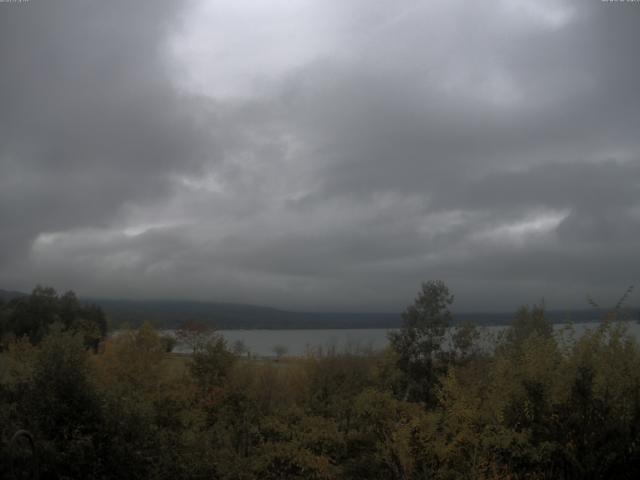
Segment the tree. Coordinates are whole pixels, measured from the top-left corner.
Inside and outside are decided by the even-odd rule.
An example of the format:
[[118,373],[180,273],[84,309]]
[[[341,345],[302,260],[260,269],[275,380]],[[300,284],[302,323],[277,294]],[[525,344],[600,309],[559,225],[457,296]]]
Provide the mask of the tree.
[[282,345],[274,345],[272,349],[273,352],[276,356],[276,360],[279,361],[282,357],[288,353],[288,349],[286,346]]
[[58,313],[58,297],[56,292],[53,288],[37,286],[29,296],[16,298],[10,301],[6,307],[8,312],[5,329],[9,332],[13,333],[16,337],[27,336],[33,344],[39,343],[46,334],[51,324],[60,320]]
[[452,329],[451,338],[451,345],[450,360],[457,364],[462,364],[470,362],[478,357],[481,352],[479,344],[481,333],[474,323],[466,322]]
[[220,334],[214,334],[206,344],[198,346],[194,351],[189,366],[191,374],[200,388],[206,391],[216,387],[220,387],[228,375],[237,357],[227,348],[226,340]]
[[178,344],[183,345],[191,350],[192,353],[201,348],[209,341],[214,334],[214,330],[209,326],[191,320],[183,321],[175,333]]
[[174,336],[167,334],[163,335],[161,335],[160,339],[164,342],[165,346],[165,350],[167,353],[171,353],[177,345],[178,341]]
[[26,336],[34,344],[38,344],[48,332],[51,326],[56,322],[60,322],[65,330],[81,334],[85,345],[97,350],[98,343],[107,335],[107,322],[104,314],[100,307],[93,305],[84,305],[79,301],[74,292],[70,291],[62,295],[58,295],[54,288],[37,286],[30,295],[13,299],[3,308],[2,319],[4,334],[12,334],[17,337]]
[[246,345],[244,341],[239,339],[234,342],[232,349],[233,353],[237,356],[241,356],[246,353],[249,357],[250,353],[249,349]]
[[102,425],[101,403],[91,380],[91,367],[88,354],[81,335],[64,330],[61,324],[56,323],[51,326],[50,332],[41,343],[34,366],[33,379],[25,396],[20,403],[23,418],[27,418],[34,435],[38,440],[41,458],[48,466],[44,473],[46,479],[54,471],[62,478],[87,478],[94,467],[97,452],[94,440]]
[[522,306],[517,312],[509,327],[505,331],[502,347],[513,348],[518,348],[532,335],[536,334],[543,338],[551,338],[553,335],[553,325],[546,317],[544,308],[544,304],[531,306]]
[[397,356],[397,365],[404,374],[406,383],[405,388],[405,399],[424,402],[428,405],[435,403],[434,387],[437,381],[437,357],[441,350],[443,340],[452,318],[449,307],[453,303],[454,297],[444,282],[436,280],[423,283],[421,290],[413,304],[408,307],[402,315],[403,325],[399,332],[390,332],[389,337],[391,345]]
[[162,367],[162,362],[166,357],[166,344],[149,322],[145,322],[141,327],[136,330],[121,331],[118,335],[111,338],[105,343],[103,354],[96,359],[97,370],[104,383],[108,384],[112,390],[118,389],[118,393],[122,395],[128,395],[138,391],[152,391],[157,389]]

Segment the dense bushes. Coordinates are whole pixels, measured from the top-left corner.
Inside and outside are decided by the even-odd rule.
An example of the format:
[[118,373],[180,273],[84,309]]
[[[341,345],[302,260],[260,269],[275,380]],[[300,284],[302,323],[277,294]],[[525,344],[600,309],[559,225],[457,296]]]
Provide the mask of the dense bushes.
[[[613,316],[604,319],[596,329],[576,339],[569,329],[554,334],[540,307],[519,310],[512,325],[487,349],[478,347],[480,333],[469,327],[460,328],[446,341],[439,326],[429,327],[428,321],[448,319],[438,307],[410,317],[403,339],[384,352],[328,352],[276,362],[235,356],[220,336],[196,345],[193,357],[168,354],[165,341],[149,324],[108,339],[97,354],[87,347],[83,333],[54,321],[36,346],[26,339],[12,339],[0,357],[0,422],[5,438],[21,427],[30,430],[36,439],[42,472],[52,478],[249,479],[287,479],[634,478],[640,471],[640,352],[637,342],[627,333],[626,324]],[[0,447],[1,474],[8,475],[8,449]],[[409,346],[409,354],[398,346]],[[439,338],[426,338],[434,332]]]

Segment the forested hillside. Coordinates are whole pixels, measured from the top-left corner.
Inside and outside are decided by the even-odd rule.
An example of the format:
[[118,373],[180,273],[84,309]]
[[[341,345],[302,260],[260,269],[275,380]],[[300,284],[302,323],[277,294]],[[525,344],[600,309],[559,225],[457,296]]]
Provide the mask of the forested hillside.
[[[84,304],[98,306],[104,313],[112,330],[124,326],[138,327],[148,321],[158,328],[177,328],[186,321],[192,321],[204,324],[217,329],[316,329],[399,328],[402,323],[401,313],[331,312],[298,312],[262,306],[229,303],[168,300],[139,300],[89,298],[78,300]],[[453,324],[472,323],[479,326],[508,325],[512,319],[512,313],[498,312],[473,312],[469,313],[456,313],[452,319]],[[546,310],[546,316],[551,323],[582,322],[591,322],[606,314],[606,309],[590,308],[578,310]],[[8,303],[12,299],[28,297],[25,293],[14,291],[0,290],[0,302]],[[628,313],[634,319],[638,319],[638,309],[630,309]]]
[[[114,328],[124,324],[138,326],[148,321],[159,327],[168,328],[176,328],[183,322],[188,320],[208,324],[218,329],[289,329],[370,328],[400,328],[403,319],[399,313],[298,312],[260,306],[224,303],[183,301],[90,299],[90,302],[99,305],[109,317]],[[471,323],[478,325],[508,325],[512,318],[512,313],[497,312],[476,312],[472,313],[457,313],[452,320],[456,324]],[[579,310],[563,310],[547,311],[547,317],[552,323],[575,322],[590,322],[604,315],[606,310],[590,308]],[[637,319],[637,310],[630,312]]]

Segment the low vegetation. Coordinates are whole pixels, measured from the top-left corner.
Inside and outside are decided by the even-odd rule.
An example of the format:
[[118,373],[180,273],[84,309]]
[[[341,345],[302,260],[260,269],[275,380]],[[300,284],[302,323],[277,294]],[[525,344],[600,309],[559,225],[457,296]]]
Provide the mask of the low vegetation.
[[[37,469],[42,478],[105,479],[448,479],[469,478],[556,479],[636,478],[640,471],[640,351],[618,307],[602,319],[598,327],[577,339],[569,328],[555,334],[541,306],[522,308],[490,349],[479,347],[479,333],[471,325],[458,326],[450,337],[445,334],[451,318],[449,308],[454,298],[442,282],[427,282],[404,315],[404,325],[384,352],[318,352],[302,358],[281,357],[279,362],[249,360],[240,346],[230,347],[220,336],[193,336],[191,357],[168,353],[167,341],[149,323],[106,339],[106,323],[98,308],[81,306],[72,294],[58,295],[50,289],[38,289],[29,297],[16,299],[0,307],[2,350],[0,357],[0,478]],[[22,429],[32,436],[36,451],[16,448],[11,436]]]

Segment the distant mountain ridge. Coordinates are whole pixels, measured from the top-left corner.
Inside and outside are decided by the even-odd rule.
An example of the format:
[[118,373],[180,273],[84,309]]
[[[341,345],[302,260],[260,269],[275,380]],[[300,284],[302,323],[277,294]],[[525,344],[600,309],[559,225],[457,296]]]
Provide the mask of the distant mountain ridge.
[[[300,312],[277,309],[272,307],[230,303],[162,300],[132,300],[89,298],[80,298],[85,303],[92,303],[100,306],[105,311],[113,329],[126,324],[136,326],[148,321],[160,328],[175,328],[182,322],[188,320],[211,325],[218,329],[320,329],[397,328],[402,325],[401,313],[356,313],[334,312]],[[472,313],[453,313],[455,325],[467,322],[483,326],[506,325],[513,319],[515,312],[489,313],[484,312]],[[598,319],[605,311],[591,308],[582,310],[551,310],[546,312],[548,318],[555,323],[562,323],[570,320],[576,323],[588,322]],[[26,296],[26,293],[0,289],[0,300],[6,302],[14,298]],[[638,309],[632,309],[632,318],[638,319]]]
[[26,296],[27,294],[22,292],[6,290],[0,289],[0,300],[1,300],[6,302],[19,297]]
[[267,307],[243,304],[185,301],[151,300],[118,300],[90,299],[91,302],[101,306],[106,312],[114,326],[126,323],[133,325],[148,321],[163,327],[170,328],[178,326],[182,321],[189,320],[212,325],[218,329],[308,329],[347,328],[393,328],[400,325],[400,314],[332,313],[296,312]]
[[[218,329],[318,329],[399,328],[402,323],[401,313],[356,313],[334,312],[301,312],[282,310],[270,307],[240,304],[184,301],[150,300],[116,300],[92,299],[91,302],[100,305],[110,318],[114,327],[127,323],[134,326],[148,320],[160,327],[171,328],[178,326],[182,321],[189,320],[212,325]],[[469,323],[485,326],[510,324],[516,312],[488,313],[484,312],[472,313],[453,313],[454,324]],[[606,311],[591,308],[582,310],[552,310],[545,313],[553,323],[561,323],[571,321],[578,323],[593,321],[601,317]],[[635,308],[632,313],[634,318],[638,318],[638,312]]]

